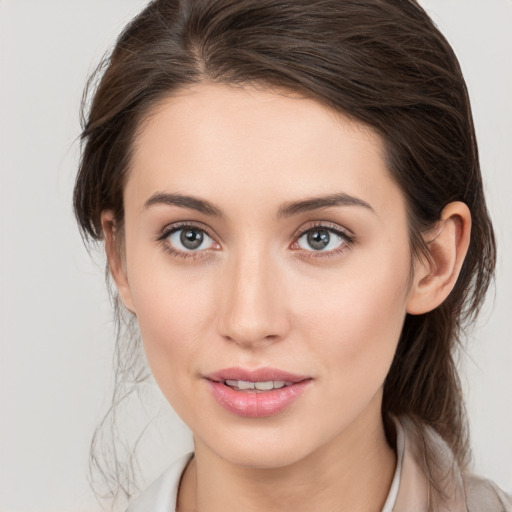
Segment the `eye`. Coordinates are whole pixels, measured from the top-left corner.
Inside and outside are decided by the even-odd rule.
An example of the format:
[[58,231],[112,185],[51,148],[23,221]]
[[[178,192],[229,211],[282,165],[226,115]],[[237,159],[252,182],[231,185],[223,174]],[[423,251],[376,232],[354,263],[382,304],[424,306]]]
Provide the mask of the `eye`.
[[210,249],[215,247],[215,242],[204,230],[194,226],[182,226],[180,227],[175,227],[165,234],[164,238],[172,248],[182,252],[196,252],[200,250]]
[[340,230],[325,226],[316,226],[305,231],[297,238],[296,247],[304,250],[318,252],[338,252],[337,250],[351,243],[351,239]]

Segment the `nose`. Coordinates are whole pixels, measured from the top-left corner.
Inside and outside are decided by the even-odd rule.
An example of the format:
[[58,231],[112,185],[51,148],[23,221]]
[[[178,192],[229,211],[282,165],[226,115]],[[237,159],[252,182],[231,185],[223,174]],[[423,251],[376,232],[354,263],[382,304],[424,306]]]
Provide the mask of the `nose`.
[[232,341],[245,348],[254,348],[281,340],[286,336],[290,327],[286,310],[286,293],[277,263],[272,261],[268,255],[249,250],[247,254],[229,261],[226,274],[222,278],[219,323],[219,331],[224,338]]

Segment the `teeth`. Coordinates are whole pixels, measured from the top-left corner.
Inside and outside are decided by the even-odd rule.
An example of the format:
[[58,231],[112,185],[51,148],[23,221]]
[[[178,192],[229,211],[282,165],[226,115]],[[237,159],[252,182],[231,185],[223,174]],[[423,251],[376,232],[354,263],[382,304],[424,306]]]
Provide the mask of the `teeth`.
[[274,384],[273,381],[270,381],[266,382],[256,382],[255,384],[255,388],[259,390],[265,391],[270,390],[274,388]]
[[291,384],[284,381],[273,381],[257,382],[238,380],[226,380],[225,384],[231,387],[236,388],[242,390],[251,390],[255,389],[261,391],[268,391],[274,389],[278,389]]

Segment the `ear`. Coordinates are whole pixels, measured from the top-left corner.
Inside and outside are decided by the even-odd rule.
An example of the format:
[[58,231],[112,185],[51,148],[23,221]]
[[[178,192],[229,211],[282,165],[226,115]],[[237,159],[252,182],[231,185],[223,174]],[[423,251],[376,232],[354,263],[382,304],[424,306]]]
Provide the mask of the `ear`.
[[429,312],[439,306],[449,295],[456,283],[470,243],[471,221],[471,215],[468,206],[461,202],[451,202],[441,211],[441,217],[432,235],[426,241],[430,254],[430,261],[423,259],[415,264],[413,284],[408,297],[407,310],[409,314],[417,315]]
[[110,273],[115,283],[122,301],[127,309],[133,313],[135,312],[130,289],[126,268],[126,261],[123,252],[124,241],[120,239],[121,235],[117,228],[113,212],[109,211],[104,211],[101,215],[101,222],[105,243],[105,249]]

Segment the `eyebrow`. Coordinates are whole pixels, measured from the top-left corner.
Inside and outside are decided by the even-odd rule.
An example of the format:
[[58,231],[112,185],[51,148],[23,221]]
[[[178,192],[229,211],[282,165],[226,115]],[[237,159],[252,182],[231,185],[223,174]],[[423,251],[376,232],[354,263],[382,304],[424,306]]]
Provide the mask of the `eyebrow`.
[[[314,197],[296,201],[284,203],[278,210],[277,218],[284,218],[324,208],[342,206],[358,206],[369,210],[374,213],[374,211],[370,204],[359,198],[343,193],[330,194],[330,195]],[[221,210],[210,202],[193,196],[176,193],[169,193],[157,192],[148,199],[144,205],[144,209],[148,209],[152,206],[160,204],[174,206],[196,210],[204,214],[221,218],[223,217]]]
[[369,210],[375,214],[374,210],[369,203],[359,198],[343,193],[330,194],[330,195],[315,197],[297,201],[288,202],[281,206],[278,212],[278,218],[287,217],[319,209],[341,206],[358,206]]
[[145,202],[144,209],[147,209],[152,206],[159,204],[182,207],[192,209],[211,216],[219,217],[219,218],[223,216],[221,210],[208,201],[206,200],[191,196],[175,193],[166,193],[158,192],[153,195]]

